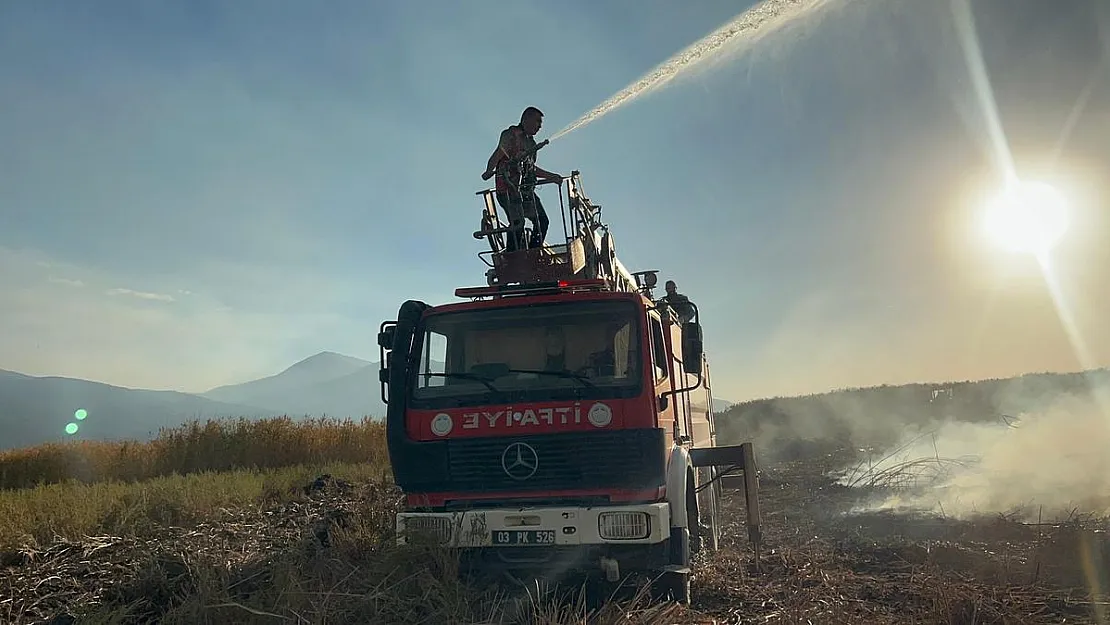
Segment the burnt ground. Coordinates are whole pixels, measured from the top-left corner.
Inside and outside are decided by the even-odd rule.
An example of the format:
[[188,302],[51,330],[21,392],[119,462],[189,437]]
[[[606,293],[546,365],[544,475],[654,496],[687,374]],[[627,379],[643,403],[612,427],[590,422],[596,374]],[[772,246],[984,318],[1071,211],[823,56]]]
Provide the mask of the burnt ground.
[[764,548],[758,567],[747,544],[741,495],[729,495],[722,549],[698,564],[693,582],[694,602],[688,610],[665,604],[608,605],[587,620],[579,610],[544,602],[509,618],[503,597],[454,583],[451,558],[419,551],[401,551],[390,544],[391,516],[400,500],[389,484],[349,484],[325,480],[268,505],[225,511],[220,519],[190,528],[165,528],[139,536],[104,536],[55,543],[42,549],[0,553],[0,623],[239,623],[482,623],[507,621],[545,623],[1107,623],[1110,553],[1105,524],[1078,515],[1061,524],[1025,524],[999,515],[972,521],[888,514],[844,515],[866,493],[837,485],[823,475],[835,460],[826,457],[765,467],[761,477]]
[[984,516],[973,521],[884,512],[848,514],[855,504],[863,502],[871,492],[839,485],[823,475],[838,465],[833,456],[774,465],[763,470],[760,481],[764,551],[757,571],[744,535],[742,495],[729,495],[727,536],[722,551],[699,570],[694,607],[712,621],[742,623],[1105,623],[1110,609],[1107,593],[1110,562],[1109,522],[1076,515],[1062,523],[1024,523],[1002,515]]

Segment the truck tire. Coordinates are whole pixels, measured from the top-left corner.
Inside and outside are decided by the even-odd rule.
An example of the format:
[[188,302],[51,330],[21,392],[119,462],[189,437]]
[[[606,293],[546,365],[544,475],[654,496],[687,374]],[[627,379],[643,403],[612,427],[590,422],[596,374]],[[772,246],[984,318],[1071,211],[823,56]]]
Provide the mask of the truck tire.
[[701,543],[701,552],[706,553],[714,553],[719,550],[721,531],[721,501],[719,485],[719,480],[714,481],[718,470],[714,466],[701,469],[706,478],[701,484],[712,482],[709,486],[704,487],[699,494],[699,516],[703,533]]
[[600,260],[605,278],[616,280],[615,258],[616,259],[612,234],[607,232],[602,236],[600,255]]
[[703,539],[701,509],[699,503],[699,494],[696,489],[696,480],[692,469],[687,475],[686,495],[687,523],[689,538],[689,555],[691,560],[703,551]]

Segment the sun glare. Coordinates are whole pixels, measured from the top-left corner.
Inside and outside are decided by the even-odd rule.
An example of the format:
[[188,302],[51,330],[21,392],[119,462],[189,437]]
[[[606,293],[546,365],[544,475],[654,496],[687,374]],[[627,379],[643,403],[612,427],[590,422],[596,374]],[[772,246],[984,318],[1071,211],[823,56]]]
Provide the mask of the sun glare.
[[1059,191],[1047,183],[1030,181],[1015,181],[991,199],[985,207],[983,224],[987,235],[997,244],[1010,251],[1041,256],[1047,254],[1059,241],[1067,230],[1068,220],[1066,201]]

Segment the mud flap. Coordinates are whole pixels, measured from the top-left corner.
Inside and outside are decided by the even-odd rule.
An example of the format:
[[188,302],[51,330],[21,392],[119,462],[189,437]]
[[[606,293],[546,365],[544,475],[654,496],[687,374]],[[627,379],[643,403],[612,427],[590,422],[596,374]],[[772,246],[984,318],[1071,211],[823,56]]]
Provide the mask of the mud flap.
[[664,601],[673,601],[688,606],[691,602],[691,569],[687,566],[669,565],[662,570],[652,583],[652,594],[658,599]]
[[[740,445],[691,448],[688,453],[693,467],[724,467],[723,471],[714,479],[720,480],[721,486],[733,488],[739,486],[744,491],[747,516],[748,537],[753,547],[756,564],[759,565],[761,554],[761,526],[758,491],[758,471],[752,443],[748,442]],[[742,482],[734,486],[733,480],[726,480],[735,469],[742,471]]]
[[657,575],[652,581],[652,594],[656,599],[664,601],[674,601],[684,605],[689,605],[691,600],[690,533],[687,528],[673,527],[671,530],[668,548],[668,563],[661,567]]

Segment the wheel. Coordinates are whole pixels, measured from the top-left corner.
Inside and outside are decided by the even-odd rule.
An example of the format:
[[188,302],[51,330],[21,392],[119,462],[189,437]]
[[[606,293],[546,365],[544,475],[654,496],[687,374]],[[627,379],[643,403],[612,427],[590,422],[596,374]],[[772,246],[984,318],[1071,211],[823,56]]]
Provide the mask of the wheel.
[[699,489],[713,479],[713,468],[697,468],[699,479],[695,482],[692,475],[687,486],[688,525],[690,529],[691,552],[695,556],[717,552],[720,543],[719,500],[712,485]]
[[[721,533],[721,499],[719,495],[719,479],[710,485],[703,488],[698,494],[699,519],[701,535],[700,544],[703,552],[714,553],[719,550]],[[713,466],[702,470],[700,475],[705,475],[706,479],[701,482],[703,485],[713,480],[716,475],[716,470]]]
[[608,232],[603,236],[601,243],[600,260],[605,277],[611,279],[616,279],[615,262],[615,257],[612,234]]

